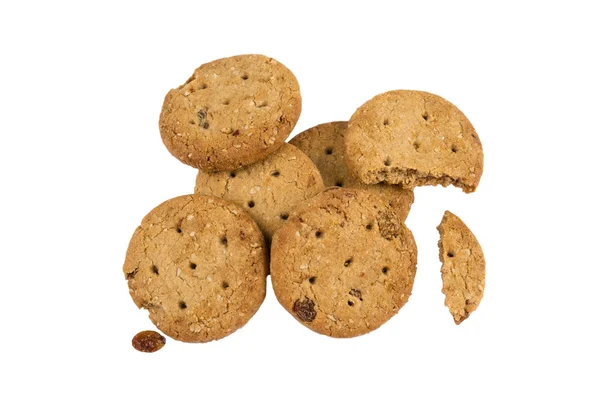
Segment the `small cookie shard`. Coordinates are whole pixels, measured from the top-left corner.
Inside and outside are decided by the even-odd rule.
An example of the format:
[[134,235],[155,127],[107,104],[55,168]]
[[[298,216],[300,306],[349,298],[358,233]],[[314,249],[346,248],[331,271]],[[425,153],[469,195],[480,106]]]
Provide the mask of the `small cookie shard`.
[[160,117],[159,124],[162,139],[170,153],[184,163],[206,171],[233,170],[260,160],[278,149],[293,129],[301,113],[301,97],[297,80],[290,70],[275,60],[262,55],[239,55],[214,61],[201,65],[183,85],[169,91],[165,98]]
[[285,225],[275,233],[271,248],[271,275],[275,295],[284,308],[302,324],[316,332],[333,337],[344,338],[365,334],[376,329],[396,314],[407,301],[411,293],[416,271],[416,246],[411,232],[398,218],[386,200],[364,190],[332,187],[295,208]]
[[276,230],[286,222],[292,209],[301,202],[318,194],[324,188],[321,176],[317,168],[304,153],[292,145],[284,143],[280,149],[263,160],[235,171],[209,173],[199,170],[196,180],[195,193],[217,196],[231,201],[243,207],[257,223],[263,232],[268,243]]
[[468,193],[476,190],[483,171],[483,153],[481,143],[475,130],[464,114],[450,102],[438,96],[426,92],[405,90],[398,90],[379,94],[358,108],[350,119],[345,141],[348,166],[363,183],[374,184],[381,182],[392,184],[399,184],[407,188],[426,185],[453,185]]
[[267,265],[264,238],[255,222],[238,206],[219,198],[197,195],[186,195],[167,200],[148,213],[134,233],[128,248],[123,269],[131,297],[137,306],[148,310],[151,321],[164,333],[174,339],[186,342],[206,342],[223,338],[245,325],[258,309],[265,297]]
[[400,220],[404,221],[407,217],[414,199],[413,189],[405,189],[400,186],[380,183],[373,185],[364,184],[348,170],[345,159],[345,153],[344,138],[347,132],[347,122],[331,122],[318,125],[296,135],[289,143],[299,148],[310,158],[320,171],[325,186],[333,186],[364,189],[381,196],[387,200],[399,216]]
[[450,212],[446,211],[440,224],[437,228],[440,234],[439,247],[439,256],[442,263],[441,271],[443,286],[442,292],[446,295],[445,303],[453,317],[457,325],[466,319],[478,306],[483,296],[485,284],[485,260],[481,247],[476,238],[466,225],[455,215]]

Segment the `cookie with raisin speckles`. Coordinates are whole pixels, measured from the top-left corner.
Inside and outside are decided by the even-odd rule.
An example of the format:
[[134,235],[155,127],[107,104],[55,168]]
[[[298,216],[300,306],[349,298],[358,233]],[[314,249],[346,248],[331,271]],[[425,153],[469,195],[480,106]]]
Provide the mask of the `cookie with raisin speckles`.
[[283,307],[301,323],[316,332],[333,337],[353,337],[373,331],[395,315],[407,301],[411,293],[416,269],[417,249],[411,232],[398,217],[387,201],[363,189],[330,188],[299,206],[293,211],[287,223],[274,234],[271,249],[271,276],[276,297]]
[[353,175],[346,166],[345,157],[344,137],[347,131],[347,122],[331,122],[315,126],[295,136],[290,142],[308,155],[318,168],[322,176],[325,186],[333,186],[364,189],[380,195],[385,198],[396,211],[402,221],[406,220],[414,199],[413,189],[405,189],[400,186],[381,183],[374,185],[364,184]]
[[485,284],[485,261],[482,249],[476,238],[471,231],[460,218],[450,212],[446,211],[438,228],[440,234],[439,247],[439,256],[442,263],[441,272],[443,284],[442,292],[446,295],[445,303],[453,317],[457,325],[466,319],[478,306],[483,296]]
[[225,337],[246,324],[259,308],[265,296],[267,267],[264,238],[255,222],[237,205],[218,198],[199,195],[187,195],[171,199],[159,205],[146,215],[133,235],[128,248],[123,269],[129,288],[130,294],[137,306],[148,310],[151,321],[165,334],[177,340],[188,342],[207,342]]
[[464,114],[455,106],[439,96],[420,91],[398,90],[384,93],[376,96],[358,108],[350,119],[345,141],[348,167],[364,183],[373,184],[381,182],[401,185],[408,188],[426,185],[453,185],[468,193],[476,190],[483,171],[483,153],[481,143],[475,130]]
[[161,137],[168,150],[183,163],[208,171],[233,170],[258,161],[277,150],[286,139],[298,120],[301,110],[301,97],[298,82],[290,70],[274,59],[261,55],[240,55],[214,61],[201,65],[183,85],[169,91],[165,98],[159,122]]
[[284,143],[279,149],[263,160],[237,170],[211,173],[199,171],[196,180],[195,193],[217,196],[231,201],[243,207],[258,224],[269,242],[274,232],[285,223],[292,209],[301,202],[321,192],[324,188],[321,176],[317,168],[307,156],[300,150],[292,145]]

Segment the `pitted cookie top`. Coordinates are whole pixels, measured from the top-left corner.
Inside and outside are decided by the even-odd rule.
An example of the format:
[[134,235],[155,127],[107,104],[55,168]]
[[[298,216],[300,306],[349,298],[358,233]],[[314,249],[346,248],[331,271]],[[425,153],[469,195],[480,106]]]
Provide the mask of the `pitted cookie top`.
[[244,325],[259,308],[265,296],[267,267],[264,238],[254,221],[237,205],[218,198],[198,195],[188,195],[171,199],[161,204],[149,213],[134,232],[127,252],[123,270],[128,281],[130,295],[138,307],[147,309],[151,320],[159,329],[172,338],[188,342],[207,342],[225,337]]
[[321,176],[317,168],[304,153],[292,145],[284,143],[279,149],[263,160],[238,170],[209,173],[200,170],[197,176],[195,190],[196,194],[205,194],[220,197],[231,201],[243,207],[258,224],[269,243],[274,232],[286,222],[290,213],[295,206],[324,190]]
[[473,192],[477,187],[483,171],[483,153],[481,143],[475,130],[464,114],[455,106],[446,100],[436,95],[420,91],[398,90],[379,94],[358,108],[350,119],[345,141],[348,167],[364,183],[373,184],[381,182],[401,185],[408,188],[425,185],[454,185],[461,188],[467,193]]
[[275,233],[271,248],[271,276],[276,297],[285,309],[301,323],[316,332],[335,337],[352,337],[367,333],[379,327],[394,315],[407,301],[411,293],[416,269],[417,250],[412,234],[385,200],[364,190],[340,188],[330,188],[296,208],[285,225]]
[[261,55],[240,55],[221,59],[201,65],[183,85],[169,91],[165,98],[159,122],[161,137],[168,150],[183,163],[208,171],[233,170],[260,160],[279,148],[289,135],[298,120],[301,110],[301,97],[298,82],[290,70],[274,59]]
[[308,155],[318,168],[323,178],[325,186],[333,186],[364,189],[384,197],[394,209],[402,221],[406,220],[414,199],[414,194],[412,190],[396,185],[390,185],[383,183],[372,185],[363,183],[351,173],[346,165],[344,139],[347,132],[347,122],[331,122],[318,125],[296,135],[290,142]]

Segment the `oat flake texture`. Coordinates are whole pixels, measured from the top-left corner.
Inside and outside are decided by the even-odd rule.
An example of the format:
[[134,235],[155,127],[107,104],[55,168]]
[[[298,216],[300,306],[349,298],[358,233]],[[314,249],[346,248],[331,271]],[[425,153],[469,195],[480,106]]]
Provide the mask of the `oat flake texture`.
[[260,160],[279,148],[295,126],[301,111],[301,97],[298,82],[290,70],[274,59],[261,55],[240,55],[214,61],[201,65],[183,85],[169,91],[165,98],[159,121],[159,126],[162,139],[170,153],[185,164],[207,171],[233,170]]
[[199,195],[186,195],[167,200],[146,215],[132,237],[126,255],[123,271],[127,280],[131,297],[137,306],[148,310],[151,321],[163,332],[172,338],[187,342],[207,342],[225,337],[246,324],[259,308],[265,296],[267,267],[264,237],[255,223],[239,206],[219,198]]

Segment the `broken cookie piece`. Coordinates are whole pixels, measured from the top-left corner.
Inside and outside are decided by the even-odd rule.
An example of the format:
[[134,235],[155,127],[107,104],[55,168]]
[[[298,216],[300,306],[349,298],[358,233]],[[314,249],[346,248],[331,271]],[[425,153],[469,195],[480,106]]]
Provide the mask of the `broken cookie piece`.
[[481,143],[475,130],[464,114],[450,102],[438,96],[426,92],[405,90],[388,91],[376,96],[358,108],[350,120],[345,140],[346,152],[346,161],[349,169],[364,183],[373,184],[382,182],[400,185],[405,188],[428,185],[457,186],[468,194],[476,190],[483,171],[483,153]]
[[443,286],[442,291],[446,296],[445,302],[457,325],[466,319],[478,306],[483,296],[485,284],[485,260],[481,247],[476,238],[467,226],[455,215],[450,212],[446,211],[440,224],[437,228],[440,234],[439,247],[439,256],[442,263],[441,271]]
[[345,148],[344,144],[348,123],[339,121],[320,124],[302,132],[293,138],[290,143],[304,152],[314,163],[320,171],[325,186],[334,186],[367,190],[386,199],[397,214],[401,221],[405,221],[407,217],[414,199],[413,189],[405,189],[398,185],[392,185],[381,183],[371,185],[363,183],[351,173],[346,164],[345,157]]

